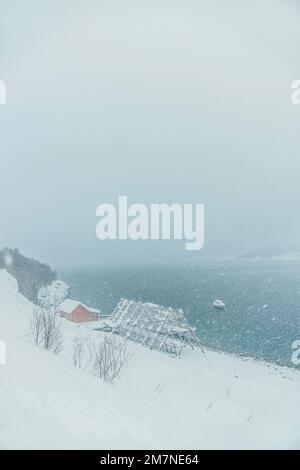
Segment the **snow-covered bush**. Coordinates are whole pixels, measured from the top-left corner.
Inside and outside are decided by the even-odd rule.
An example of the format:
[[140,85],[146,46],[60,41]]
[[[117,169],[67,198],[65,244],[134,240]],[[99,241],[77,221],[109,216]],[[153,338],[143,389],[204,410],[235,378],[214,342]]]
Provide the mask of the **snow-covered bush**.
[[67,296],[69,290],[69,286],[64,282],[59,280],[55,280],[49,285],[40,288],[38,292],[37,299],[39,305],[42,306],[52,305],[56,306],[58,311],[59,305],[64,301]]

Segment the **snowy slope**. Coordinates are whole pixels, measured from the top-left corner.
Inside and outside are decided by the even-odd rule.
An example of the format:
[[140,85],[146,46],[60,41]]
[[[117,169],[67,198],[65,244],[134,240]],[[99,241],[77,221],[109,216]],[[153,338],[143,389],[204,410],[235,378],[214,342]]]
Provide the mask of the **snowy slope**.
[[92,448],[96,449],[135,448],[300,448],[300,442],[298,397],[300,392],[300,379],[297,371],[272,367],[211,352],[206,352],[214,368],[210,368],[201,352],[191,352],[181,359],[174,359],[158,352],[152,352],[139,345],[131,345],[134,355],[131,366],[124,377],[112,386],[104,383],[86,372],[72,366],[68,353],[68,340],[74,335],[100,334],[62,320],[65,339],[65,351],[58,356],[34,346],[26,336],[33,306],[18,293],[15,281],[4,271],[0,271],[0,339],[5,341],[7,346],[7,364],[0,367],[0,448],[28,449],[47,448]]

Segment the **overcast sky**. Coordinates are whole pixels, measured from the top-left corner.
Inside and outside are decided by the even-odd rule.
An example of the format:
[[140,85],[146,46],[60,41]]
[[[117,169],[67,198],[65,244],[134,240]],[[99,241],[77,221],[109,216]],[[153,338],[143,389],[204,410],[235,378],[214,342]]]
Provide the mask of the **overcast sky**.
[[258,249],[300,250],[300,106],[291,105],[291,81],[300,78],[300,9],[297,1],[254,0],[250,2],[214,0],[155,1],[87,0],[0,0],[0,79],[6,80],[7,104],[0,107],[0,156],[1,166],[0,201],[1,219],[0,244],[15,247],[56,267],[161,260],[194,259],[195,253],[185,252],[183,242],[102,242],[96,239],[96,206],[102,202],[116,202],[120,194],[128,195],[129,201],[145,203],[203,202],[206,210],[205,247],[198,256],[215,258]]

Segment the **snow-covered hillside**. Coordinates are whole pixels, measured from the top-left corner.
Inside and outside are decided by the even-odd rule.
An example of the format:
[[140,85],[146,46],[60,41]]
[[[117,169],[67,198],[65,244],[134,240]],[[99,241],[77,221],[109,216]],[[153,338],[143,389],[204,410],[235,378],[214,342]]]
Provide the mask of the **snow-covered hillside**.
[[207,351],[207,356],[215,369],[211,369],[200,351],[187,352],[181,359],[175,359],[163,354],[145,349],[141,345],[129,344],[134,354],[130,367],[122,378],[113,385],[109,385],[92,376],[85,371],[72,366],[68,356],[68,340],[74,335],[101,335],[102,333],[91,332],[84,326],[78,327],[62,319],[65,339],[65,351],[57,356],[32,344],[27,337],[29,321],[32,313],[32,305],[18,292],[15,280],[4,271],[0,271],[0,340],[5,341],[7,349],[7,365],[0,365],[0,449],[73,448],[111,449],[116,448],[150,448],[154,449],[179,448],[300,448],[300,439],[298,398],[300,394],[300,375],[297,371],[272,367]]

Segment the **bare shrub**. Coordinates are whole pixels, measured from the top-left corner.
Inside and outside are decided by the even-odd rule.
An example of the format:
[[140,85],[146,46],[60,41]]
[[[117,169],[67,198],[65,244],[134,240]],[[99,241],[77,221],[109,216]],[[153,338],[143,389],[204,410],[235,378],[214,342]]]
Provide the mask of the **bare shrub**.
[[33,313],[30,323],[30,334],[32,338],[36,345],[42,345],[45,349],[53,351],[55,353],[59,353],[62,349],[62,335],[60,325],[58,321],[55,313],[50,309],[48,310],[44,308],[35,307]]
[[86,369],[93,365],[95,350],[95,346],[93,341],[88,337],[83,338],[81,337],[74,337],[72,340],[72,345],[71,354],[74,366],[80,368]]
[[30,321],[30,334],[33,340],[36,345],[40,345],[43,339],[43,319],[41,314],[41,310],[38,306],[34,307],[34,308],[32,317]]
[[94,342],[89,338],[86,343],[86,365],[92,364],[94,360],[95,350],[96,349],[95,346]]
[[106,382],[112,383],[124,373],[130,362],[132,355],[128,349],[127,342],[125,339],[119,339],[112,335],[106,335],[103,342],[98,345],[95,349],[94,356],[94,364],[93,366],[95,374]]
[[62,337],[61,328],[56,316],[56,314],[50,311],[44,310],[42,314],[43,322],[43,347],[48,350],[50,350],[57,354],[62,350]]

